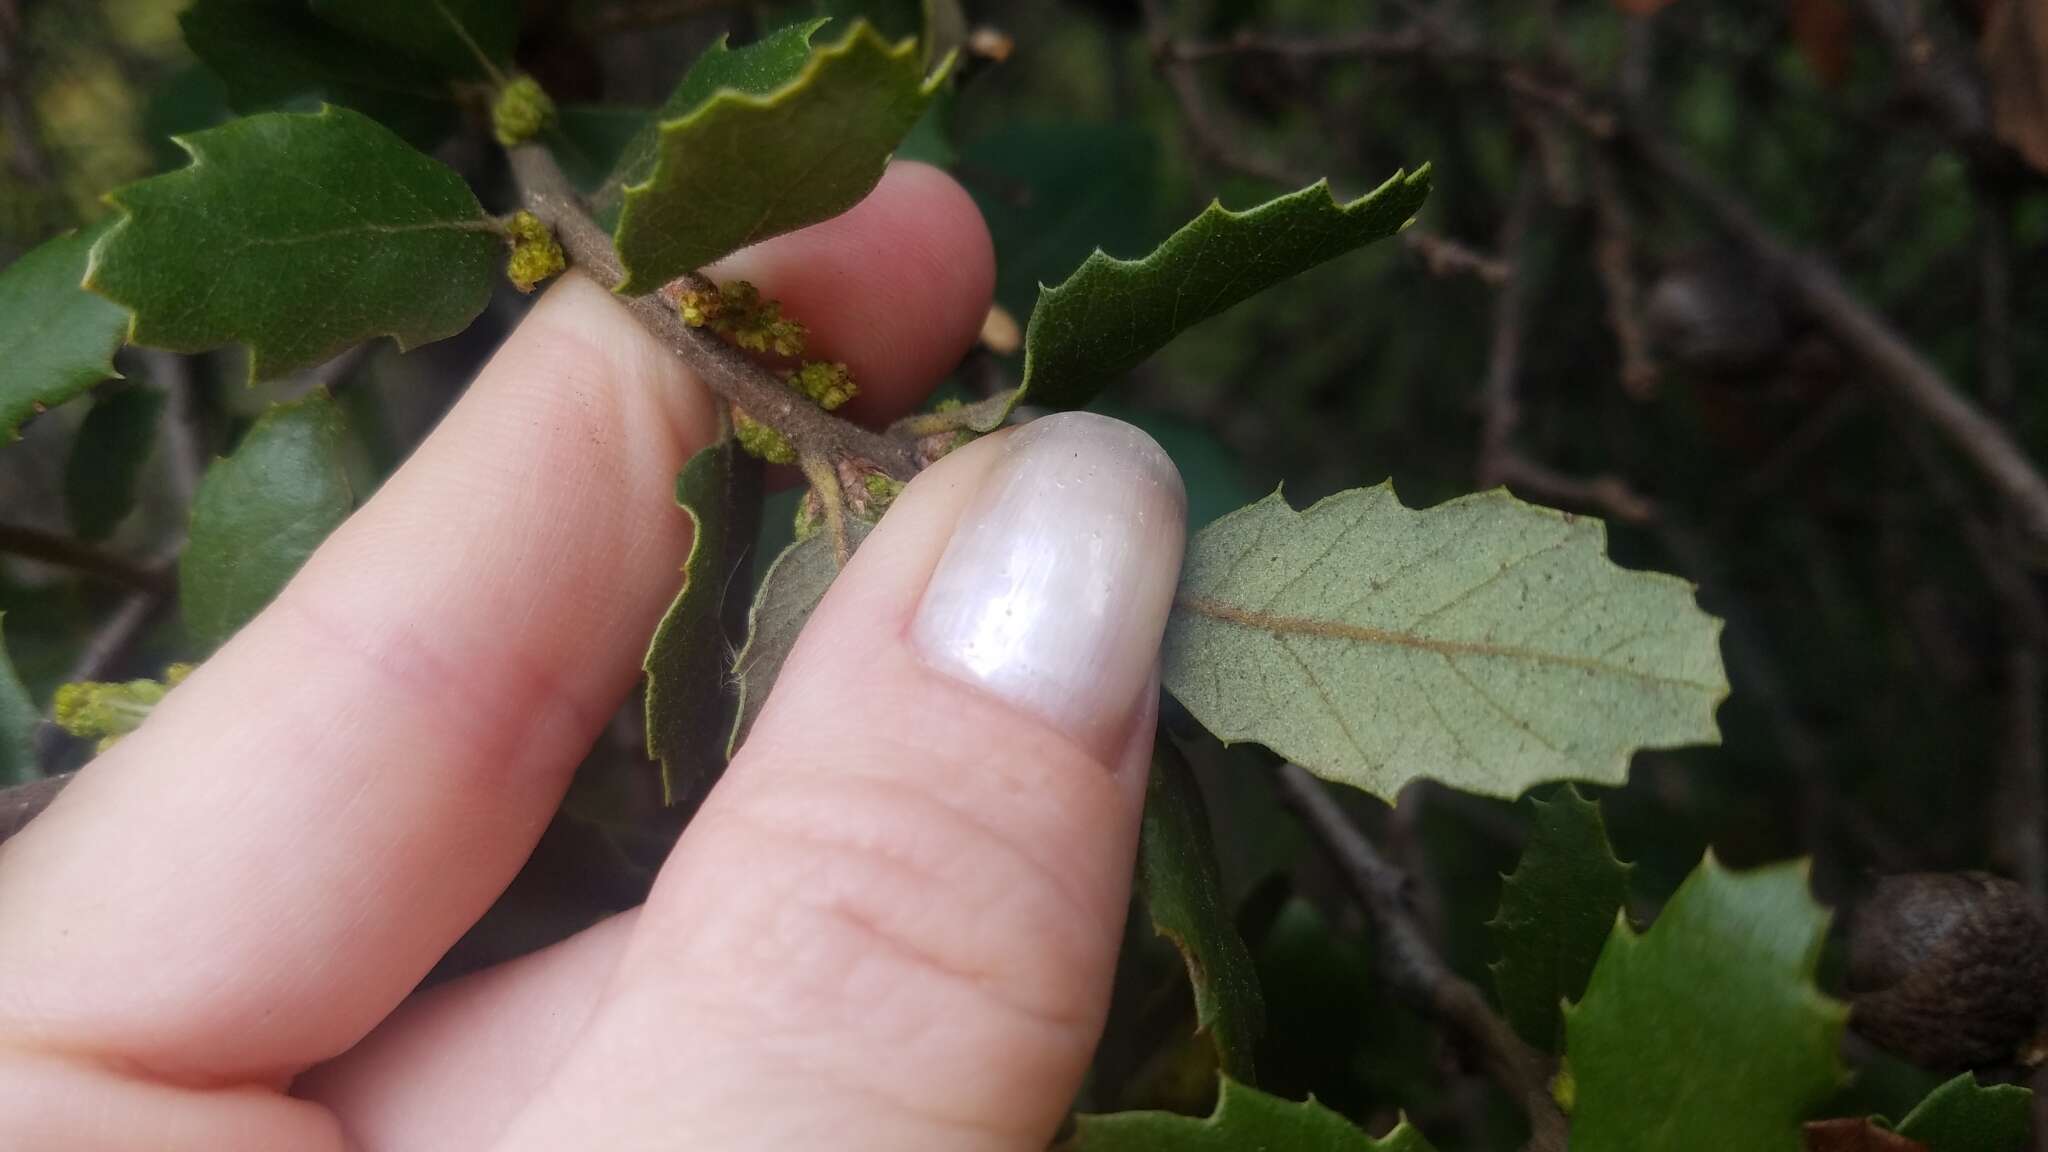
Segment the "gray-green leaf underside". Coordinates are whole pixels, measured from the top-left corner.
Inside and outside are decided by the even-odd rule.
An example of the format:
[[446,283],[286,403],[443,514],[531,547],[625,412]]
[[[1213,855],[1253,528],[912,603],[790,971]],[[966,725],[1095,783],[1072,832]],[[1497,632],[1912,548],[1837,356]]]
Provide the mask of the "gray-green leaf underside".
[[[812,50],[798,74],[767,94],[722,87],[683,116],[658,123],[654,163],[645,180],[626,186],[614,240],[626,276],[618,291],[642,293],[741,248],[843,213],[878,184],[888,159],[937,91],[946,69],[926,78],[918,42],[910,39],[892,47],[862,21],[838,43]],[[762,75],[772,77],[782,58],[762,58]]]
[[[767,700],[794,642],[840,570],[830,533],[820,531],[787,547],[767,571],[749,613],[747,641],[735,658],[733,672],[740,697],[727,750],[728,757],[740,749]],[[857,546],[872,526],[854,516],[846,521],[850,543]]]
[[357,342],[388,334],[405,349],[461,332],[487,304],[504,257],[499,232],[460,176],[357,112],[329,105],[316,113],[264,113],[178,139],[193,161],[182,169],[128,185],[107,197],[124,214],[94,247],[85,285],[133,312],[130,340],[188,353],[239,342],[250,347],[252,377],[262,380],[323,361]]
[[0,443],[15,439],[21,424],[33,415],[75,397],[101,381],[117,375],[111,358],[122,342],[128,326],[127,312],[117,305],[82,288],[91,248],[106,225],[66,234],[45,241],[0,270]]
[[1342,493],[1298,512],[1277,493],[1211,524],[1190,546],[1164,649],[1164,684],[1207,729],[1225,741],[1253,740],[1319,774],[1390,800],[1409,780],[1425,777],[1477,794],[1512,798],[1540,782],[1567,779],[1620,784],[1634,750],[1718,742],[1714,711],[1728,690],[1718,648],[1719,621],[1698,609],[1691,586],[1668,575],[1623,570],[1606,559],[1601,522],[1526,504],[1497,489],[1418,511],[1401,506],[1390,484]]

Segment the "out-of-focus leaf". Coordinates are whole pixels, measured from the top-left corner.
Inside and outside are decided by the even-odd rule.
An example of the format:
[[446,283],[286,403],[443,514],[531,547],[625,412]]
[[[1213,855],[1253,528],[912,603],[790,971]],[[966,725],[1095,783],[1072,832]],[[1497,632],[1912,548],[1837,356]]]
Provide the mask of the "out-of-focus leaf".
[[650,123],[651,115],[646,109],[592,104],[566,104],[558,107],[555,122],[545,141],[565,173],[580,190],[590,194],[600,188],[618,163],[626,148]]
[[178,17],[189,47],[226,85],[229,101],[238,112],[250,113],[323,100],[349,107],[380,122],[415,144],[429,147],[454,123],[455,107],[450,89],[433,66],[395,51],[355,41],[315,18],[305,6],[281,0],[197,0]]
[[1421,206],[1430,189],[1427,165],[1412,174],[1398,173],[1379,188],[1347,204],[1336,201],[1325,181],[1239,213],[1215,203],[1141,260],[1119,260],[1096,250],[1066,281],[1041,290],[1026,332],[1023,383],[1017,398],[1052,407],[1078,407],[1165,345],[1183,330],[1305,270],[1402,229]]
[[795,78],[765,94],[722,88],[680,118],[660,120],[655,163],[645,180],[626,184],[614,241],[627,275],[620,292],[643,292],[738,249],[842,213],[865,197],[880,179],[890,155],[924,111],[943,77],[926,80],[915,40],[890,47],[865,23],[856,25],[841,42],[814,50]]
[[429,62],[447,78],[492,80],[492,69],[508,66],[518,34],[522,0],[311,0],[312,10],[320,19],[366,42],[399,51],[409,58]]
[[[738,752],[769,695],[793,644],[840,569],[829,533],[821,531],[791,545],[779,555],[764,577],[748,616],[748,638],[735,659],[734,673],[740,699],[727,748],[728,757]],[[871,526],[854,516],[848,520],[848,534],[856,547]]]
[[2033,1135],[2033,1093],[2018,1085],[1981,1085],[1967,1072],[1939,1086],[1896,1126],[1899,1134],[1923,1143],[1929,1152],[2025,1152]]
[[1137,878],[1156,932],[1172,941],[1184,959],[1195,997],[1198,1030],[1214,1044],[1222,1072],[1247,1083],[1255,1079],[1255,1052],[1265,1021],[1256,969],[1226,903],[1206,807],[1192,769],[1170,739],[1162,734],[1155,748],[1143,818]]
[[1805,1123],[1801,1129],[1801,1147],[1804,1152],[1928,1152],[1926,1145],[1900,1135],[1869,1118],[1835,1118]]
[[135,505],[138,477],[153,448],[164,403],[164,394],[148,387],[127,387],[109,391],[97,398],[75,437],[65,471],[65,500],[75,534],[86,541],[106,538]]
[[1431,1152],[1432,1146],[1416,1129],[1404,1122],[1385,1137],[1374,1139],[1342,1116],[1312,1101],[1296,1103],[1263,1093],[1226,1078],[1221,1081],[1216,1109],[1210,1117],[1198,1118],[1165,1112],[1142,1112],[1079,1116],[1073,1138],[1059,1146],[1065,1152],[1350,1152]]
[[689,804],[706,793],[724,769],[726,737],[731,733],[733,705],[726,678],[728,644],[723,608],[736,554],[752,543],[751,524],[742,522],[744,510],[759,505],[760,468],[727,437],[693,455],[676,480],[676,500],[693,522],[693,542],[683,570],[685,584],[658,627],[644,661],[647,679],[644,703],[648,754],[661,762],[665,802],[672,805]]
[[1802,1117],[1835,1090],[1844,1075],[1836,1055],[1847,1007],[1824,996],[1812,982],[1829,917],[1808,895],[1805,865],[1792,863],[1738,874],[1726,870],[1709,854],[1668,903],[1648,932],[1638,935],[1619,919],[1581,1001],[1566,1010],[1567,1058],[1573,1089],[1572,1152],[1798,1152]]
[[1601,522],[1526,504],[1497,489],[1419,511],[1409,509],[1384,485],[1345,492],[1298,512],[1277,493],[1216,522],[1191,541],[1163,655],[1165,685],[1208,730],[1227,742],[1251,739],[1327,778],[1391,800],[1410,779],[1430,778],[1473,793],[1512,798],[1537,783],[1568,778],[1620,784],[1635,749],[1716,742],[1715,708],[1728,692],[1717,645],[1719,622],[1698,609],[1690,585],[1666,575],[1623,570],[1606,559]]
[[359,113],[331,106],[316,113],[265,113],[180,139],[193,160],[187,167],[126,186],[108,196],[123,215],[95,244],[85,284],[134,312],[129,338],[137,343],[191,353],[235,342],[250,346],[252,377],[263,380],[322,361],[358,342],[388,334],[404,349],[461,332],[487,303],[504,256],[498,228],[458,175]]
[[1557,1047],[1561,1004],[1580,996],[1627,897],[1629,868],[1613,856],[1598,803],[1586,800],[1567,784],[1549,800],[1531,799],[1533,815],[1529,840],[1515,873],[1505,878],[1499,910],[1490,925],[1501,958],[1491,966],[1505,1016],[1526,1041],[1545,1051]]
[[99,382],[117,375],[111,358],[122,343],[129,322],[126,310],[82,288],[90,252],[105,225],[83,232],[68,233],[45,242],[0,270],[0,444],[17,438],[21,424],[35,414],[77,396]]
[[189,542],[180,560],[180,594],[186,626],[195,641],[208,651],[226,641],[274,598],[328,534],[349,515],[354,498],[345,463],[347,433],[340,408],[321,390],[302,400],[275,408],[258,420],[229,456],[212,464],[195,495]]
[[[0,631],[0,787],[24,783],[40,776],[35,753],[34,732],[39,719],[37,711],[7,654],[4,642],[4,631]],[[4,613],[0,613],[0,625],[4,625]]]

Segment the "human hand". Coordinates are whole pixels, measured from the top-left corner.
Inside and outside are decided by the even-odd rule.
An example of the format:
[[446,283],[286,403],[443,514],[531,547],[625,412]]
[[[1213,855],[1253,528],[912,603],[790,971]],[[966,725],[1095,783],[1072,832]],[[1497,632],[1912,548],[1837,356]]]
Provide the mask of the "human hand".
[[[550,949],[408,998],[411,989],[514,876],[559,802],[576,764],[635,681],[646,639],[673,592],[690,530],[670,499],[673,474],[717,430],[711,396],[606,293],[573,277],[549,292],[415,456],[313,558],[276,603],[166,699],[145,726],[88,767],[45,814],[0,849],[0,1147],[28,1152],[383,1152],[401,1149],[1042,1149],[1071,1100],[1099,1035],[1122,925],[1152,732],[1156,654],[1179,564],[1184,514],[1179,477],[1144,434],[1096,416],[1057,417],[961,449],[910,484],[812,617],[748,743],[681,839],[646,904]],[[966,195],[933,170],[902,164],[851,214],[736,256],[723,271],[755,281],[812,325],[819,350],[854,366],[871,420],[906,410],[971,342],[992,290],[988,236]]]

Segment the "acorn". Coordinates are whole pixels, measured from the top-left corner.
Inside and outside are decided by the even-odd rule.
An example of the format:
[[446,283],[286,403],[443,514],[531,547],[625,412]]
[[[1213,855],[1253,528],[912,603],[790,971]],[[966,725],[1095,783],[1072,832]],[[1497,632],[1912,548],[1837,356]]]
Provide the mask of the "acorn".
[[2048,921],[2032,896],[2020,884],[1981,872],[1908,874],[1883,878],[1860,906],[1850,935],[1848,980],[1852,998],[1851,1027],[1871,1042],[1924,1067],[1947,1070],[2039,1062],[2038,1041],[2048,1003]]

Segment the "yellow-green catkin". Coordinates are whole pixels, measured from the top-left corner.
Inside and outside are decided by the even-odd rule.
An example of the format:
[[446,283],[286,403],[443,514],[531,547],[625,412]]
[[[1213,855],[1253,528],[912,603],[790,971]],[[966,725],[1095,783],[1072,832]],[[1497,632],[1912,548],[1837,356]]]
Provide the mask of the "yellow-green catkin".
[[846,364],[838,362],[809,361],[785,375],[785,379],[797,390],[827,411],[837,409],[859,393]]
[[774,464],[791,464],[796,462],[797,454],[788,440],[774,428],[755,420],[736,405],[732,410],[734,436],[740,447],[752,455]]
[[883,473],[873,472],[866,475],[862,481],[867,498],[867,512],[877,520],[893,503],[905,486],[903,482]]
[[513,245],[507,268],[507,278],[521,293],[531,293],[542,282],[562,273],[567,267],[566,254],[548,227],[530,212],[521,211],[513,215],[506,224],[507,234]]
[[678,311],[685,323],[693,327],[709,327],[743,349],[789,357],[801,356],[806,344],[809,330],[801,322],[782,316],[780,302],[763,298],[749,281],[732,281],[711,292],[692,290],[683,292],[678,301]]
[[139,727],[168,692],[187,677],[194,666],[187,664],[175,664],[168,667],[163,681],[141,679],[125,682],[74,682],[59,686],[54,699],[55,720],[62,729],[75,737],[98,740],[97,750],[104,751],[119,739]]
[[500,89],[492,106],[493,133],[500,144],[509,148],[525,142],[535,137],[554,121],[555,107],[552,100],[532,76],[521,75],[513,78]]

